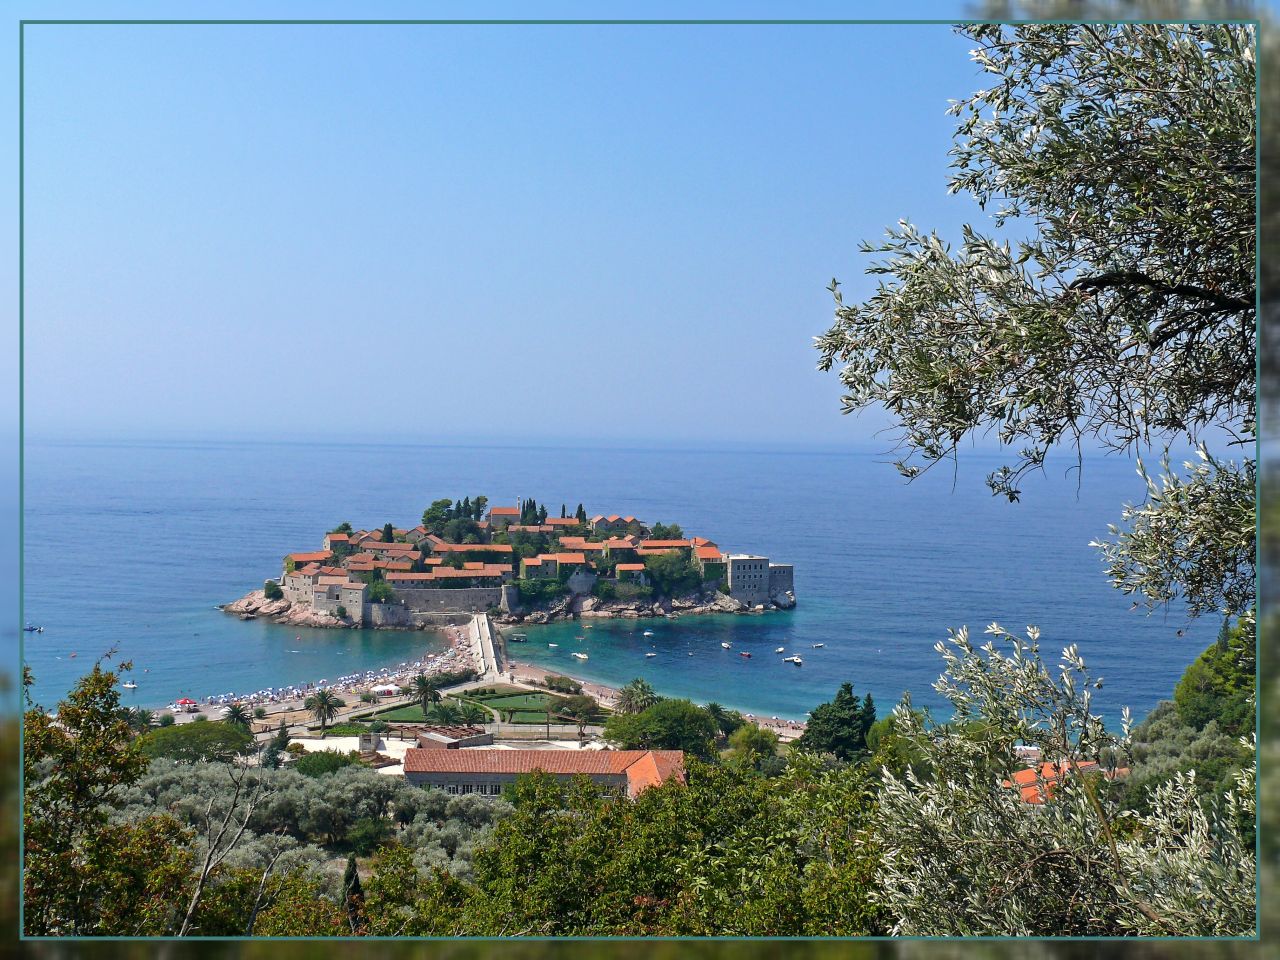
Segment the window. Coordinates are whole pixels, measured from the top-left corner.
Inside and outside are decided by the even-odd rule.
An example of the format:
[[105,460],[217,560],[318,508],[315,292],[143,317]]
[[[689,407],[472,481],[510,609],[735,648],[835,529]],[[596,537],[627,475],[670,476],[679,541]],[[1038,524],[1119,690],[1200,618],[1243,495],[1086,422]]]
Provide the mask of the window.
[[448,784],[446,787],[446,791],[448,794],[457,795],[459,789],[457,784]]

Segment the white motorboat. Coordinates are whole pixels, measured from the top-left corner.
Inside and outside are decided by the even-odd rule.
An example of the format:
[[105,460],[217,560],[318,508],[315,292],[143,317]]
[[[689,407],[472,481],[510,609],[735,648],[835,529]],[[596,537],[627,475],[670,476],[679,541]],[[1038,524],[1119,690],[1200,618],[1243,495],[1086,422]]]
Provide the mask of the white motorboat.
[[138,685],[135,682],[129,681],[122,684],[123,689],[136,689]]
[[551,648],[557,648],[559,644],[553,643],[548,643],[548,647]]
[[728,642],[721,642],[721,644],[722,648],[726,649],[730,649],[732,645]]
[[646,659],[647,658],[652,658],[657,656],[657,654],[653,652],[650,652],[645,654]]
[[649,637],[654,636],[654,632],[650,630],[645,630],[641,636]]
[[579,652],[575,652],[571,655],[576,658],[584,661],[589,658],[587,654]]
[[811,645],[815,649],[824,647],[824,643],[816,643]]
[[779,646],[781,647],[776,648],[775,653],[782,653],[785,651],[785,647]]

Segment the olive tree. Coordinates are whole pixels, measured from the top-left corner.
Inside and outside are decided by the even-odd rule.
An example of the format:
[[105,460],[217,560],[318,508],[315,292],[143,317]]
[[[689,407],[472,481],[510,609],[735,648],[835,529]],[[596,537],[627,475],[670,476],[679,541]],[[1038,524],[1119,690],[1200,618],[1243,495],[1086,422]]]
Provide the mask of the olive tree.
[[[862,251],[878,256],[867,272],[882,279],[862,303],[846,303],[834,280],[835,322],[816,342],[823,371],[839,367],[845,413],[880,404],[900,426],[898,468],[908,479],[955,454],[962,439],[983,431],[1017,454],[986,478],[993,493],[1017,501],[1025,474],[1042,466],[1050,449],[1093,446],[1138,453],[1182,440],[1202,446],[1199,465],[1149,481],[1145,505],[1129,507],[1110,541],[1100,545],[1113,583],[1152,605],[1183,597],[1192,615],[1212,609],[1247,618],[1253,606],[1255,381],[1255,35],[1250,25],[1177,24],[980,24],[960,28],[976,45],[972,57],[992,83],[949,107],[957,119],[949,190],[970,195],[990,217],[991,233],[966,225],[958,248],[904,220]],[[1210,442],[1238,448],[1239,463],[1207,453]]]
[[[992,624],[987,631],[994,638],[978,649],[963,628],[935,647],[946,660],[946,671],[934,686],[956,709],[946,725],[930,724],[906,702],[894,714],[897,729],[928,763],[933,775],[922,779],[909,766],[901,776],[885,769],[875,820],[882,851],[876,898],[893,918],[896,934],[1044,936],[1081,935],[1250,936],[1255,926],[1256,865],[1252,846],[1241,826],[1253,815],[1253,767],[1243,770],[1221,807],[1204,800],[1191,774],[1181,773],[1150,788],[1146,814],[1126,808],[1113,782],[1127,767],[1129,728],[1127,711],[1122,734],[1111,733],[1092,710],[1091,695],[1100,682],[1091,678],[1075,646],[1065,648],[1056,674],[1040,659],[1036,628],[1023,640]],[[1015,770],[1026,770],[1014,749],[1022,744],[1038,747],[1048,769],[1039,766],[1025,793],[1011,780]]]

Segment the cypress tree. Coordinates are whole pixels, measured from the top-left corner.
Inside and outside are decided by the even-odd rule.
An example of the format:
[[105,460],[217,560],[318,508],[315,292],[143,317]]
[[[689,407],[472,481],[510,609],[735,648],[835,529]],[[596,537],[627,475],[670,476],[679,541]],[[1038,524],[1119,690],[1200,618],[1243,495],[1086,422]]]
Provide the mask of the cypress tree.
[[350,854],[347,863],[343,879],[343,894],[347,909],[348,917],[352,933],[357,933],[361,925],[363,909],[363,892],[354,854]]

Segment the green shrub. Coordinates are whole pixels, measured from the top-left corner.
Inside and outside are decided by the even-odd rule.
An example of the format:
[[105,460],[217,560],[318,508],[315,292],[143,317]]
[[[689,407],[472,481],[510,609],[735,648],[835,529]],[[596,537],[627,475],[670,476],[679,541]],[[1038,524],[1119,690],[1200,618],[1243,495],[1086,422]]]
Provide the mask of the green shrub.
[[375,733],[381,733],[385,732],[389,729],[389,725],[385,720],[376,719],[369,723],[368,726],[369,731]]
[[227,761],[247,751],[253,743],[253,736],[239,727],[227,723],[196,723],[163,725],[142,735],[137,741],[139,752],[152,759],[169,759],[184,763],[215,761]]
[[306,753],[293,763],[293,768],[300,773],[312,777],[319,777],[345,767],[360,764],[359,755],[354,751],[346,753],[326,750]]
[[568,677],[556,675],[550,675],[545,678],[544,685],[549,689],[559,692],[571,694],[576,694],[580,693],[582,689],[582,685]]
[[160,727],[167,727],[175,724],[175,718],[173,714],[169,713],[161,713],[158,718],[158,723]]
[[337,616],[341,619],[346,619],[348,615],[347,608],[343,605],[338,605],[335,611]]
[[279,584],[272,580],[265,581],[263,590],[265,598],[269,601],[275,601],[283,598],[283,592]]
[[347,841],[354,853],[361,856],[367,856],[371,854],[390,838],[391,829],[387,821],[379,818],[362,818],[354,823],[347,834]]
[[333,725],[326,728],[326,736],[358,736],[369,731],[368,724],[357,722],[344,722],[344,723]]
[[260,706],[253,709],[253,716],[257,719],[264,719],[267,715],[267,710],[263,707]]

